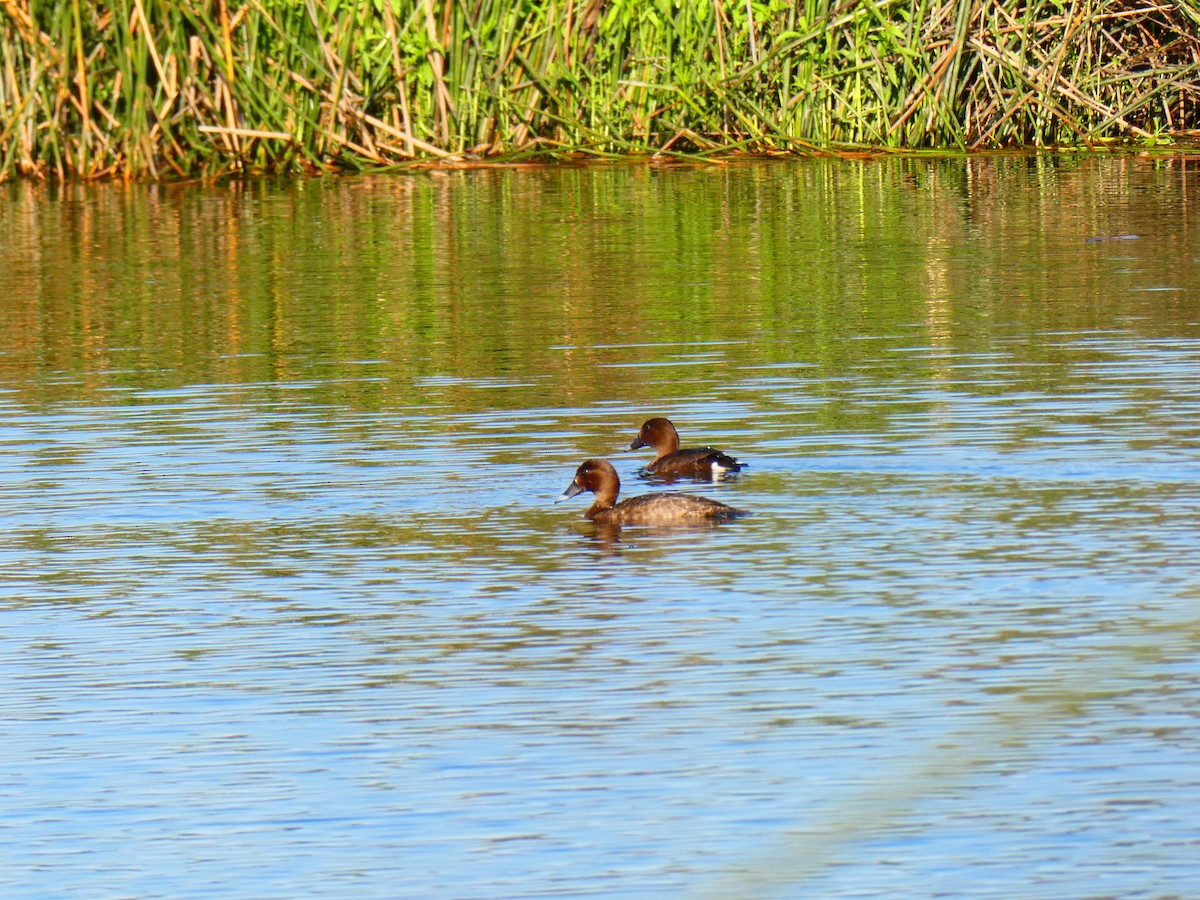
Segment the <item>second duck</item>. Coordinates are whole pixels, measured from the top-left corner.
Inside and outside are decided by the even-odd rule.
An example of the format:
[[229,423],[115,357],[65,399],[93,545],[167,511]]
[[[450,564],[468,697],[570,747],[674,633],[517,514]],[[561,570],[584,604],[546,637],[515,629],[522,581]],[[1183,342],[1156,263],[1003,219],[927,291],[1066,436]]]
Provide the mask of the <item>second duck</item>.
[[634,450],[649,446],[654,448],[657,454],[656,459],[645,467],[644,473],[664,478],[682,477],[709,480],[718,480],[728,473],[736,473],[746,465],[733,457],[711,447],[680,449],[680,440],[676,428],[668,418],[657,417],[647,420],[628,449]]

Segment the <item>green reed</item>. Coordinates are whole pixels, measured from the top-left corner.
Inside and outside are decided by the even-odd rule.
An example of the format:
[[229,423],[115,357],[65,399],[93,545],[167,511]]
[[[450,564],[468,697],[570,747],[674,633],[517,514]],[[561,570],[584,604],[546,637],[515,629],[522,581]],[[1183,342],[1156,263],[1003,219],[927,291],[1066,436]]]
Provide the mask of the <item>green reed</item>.
[[207,177],[240,172],[314,172],[381,167],[457,155],[712,153],[865,148],[981,149],[1011,146],[1089,146],[1120,139],[1152,143],[1200,129],[1200,12],[1193,0],[841,0],[118,0],[102,5],[73,0],[0,0],[0,177]]

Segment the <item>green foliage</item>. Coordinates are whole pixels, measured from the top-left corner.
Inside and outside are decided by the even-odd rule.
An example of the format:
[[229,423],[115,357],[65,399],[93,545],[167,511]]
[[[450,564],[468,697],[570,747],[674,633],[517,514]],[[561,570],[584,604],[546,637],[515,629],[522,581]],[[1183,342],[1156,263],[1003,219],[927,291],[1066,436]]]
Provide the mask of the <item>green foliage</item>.
[[1199,128],[1200,17],[1190,0],[1145,5],[1129,0],[920,0],[519,0],[117,0],[108,6],[72,0],[0,1],[0,178],[16,173],[45,177],[209,177],[241,172],[314,172],[384,166],[454,154],[716,152],[854,147],[975,149],[1019,145],[1087,144],[1119,138],[1157,144]]

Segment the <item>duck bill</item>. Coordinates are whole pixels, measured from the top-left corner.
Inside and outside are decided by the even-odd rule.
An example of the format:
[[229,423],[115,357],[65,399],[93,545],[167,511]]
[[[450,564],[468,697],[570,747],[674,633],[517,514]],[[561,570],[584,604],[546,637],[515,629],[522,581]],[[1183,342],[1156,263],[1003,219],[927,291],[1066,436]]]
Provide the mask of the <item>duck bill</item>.
[[648,445],[639,437],[634,440],[626,450],[635,450],[643,448]]
[[554,503],[559,503],[574,497],[583,491],[583,487],[576,482],[572,482],[563,493]]

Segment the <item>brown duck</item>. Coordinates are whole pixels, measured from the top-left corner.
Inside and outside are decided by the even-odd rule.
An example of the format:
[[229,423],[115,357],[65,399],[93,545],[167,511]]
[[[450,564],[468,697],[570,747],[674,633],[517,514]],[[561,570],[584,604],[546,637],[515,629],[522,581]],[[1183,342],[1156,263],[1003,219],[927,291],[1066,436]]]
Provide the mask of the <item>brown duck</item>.
[[571,498],[584,491],[590,491],[596,496],[592,506],[584,513],[584,517],[602,525],[681,525],[723,522],[748,513],[708,498],[673,492],[643,495],[617,502],[620,486],[619,478],[613,466],[605,459],[587,459],[579,466],[572,481],[557,502]]
[[655,449],[657,456],[644,470],[646,474],[667,478],[682,477],[718,480],[728,473],[737,472],[746,465],[726,454],[710,447],[681,449],[678,432],[671,421],[661,416],[647,420],[628,449],[634,450],[649,446]]

